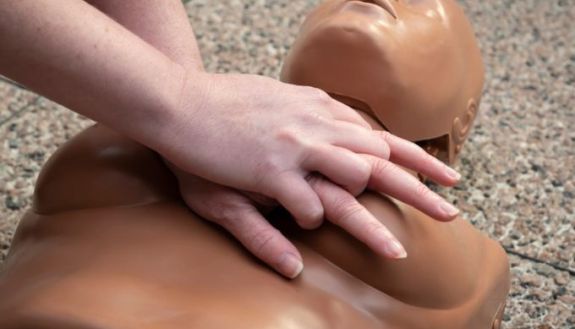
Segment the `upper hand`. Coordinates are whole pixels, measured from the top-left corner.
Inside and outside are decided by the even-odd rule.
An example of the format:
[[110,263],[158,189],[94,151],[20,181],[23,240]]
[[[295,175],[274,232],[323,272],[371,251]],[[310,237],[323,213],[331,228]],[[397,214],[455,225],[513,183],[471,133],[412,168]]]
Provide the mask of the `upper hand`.
[[194,76],[190,76],[183,88],[181,106],[173,115],[172,123],[160,132],[163,146],[157,151],[181,169],[222,185],[262,194],[276,200],[292,214],[301,227],[308,228],[316,227],[323,217],[325,202],[306,178],[310,173],[317,172],[334,184],[334,189],[352,196],[358,194],[367,186],[411,204],[435,218],[445,220],[455,217],[457,211],[416,179],[392,162],[413,169],[442,184],[453,185],[458,179],[452,170],[415,145],[384,132],[372,130],[356,111],[332,99],[324,92],[315,88],[290,85],[268,78],[254,75],[212,74],[196,72]]

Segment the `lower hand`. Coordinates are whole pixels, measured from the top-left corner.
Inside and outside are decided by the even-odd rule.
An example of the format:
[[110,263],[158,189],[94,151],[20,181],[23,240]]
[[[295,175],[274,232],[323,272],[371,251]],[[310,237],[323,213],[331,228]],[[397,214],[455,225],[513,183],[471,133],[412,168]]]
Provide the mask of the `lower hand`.
[[[230,233],[248,250],[255,256],[281,274],[289,278],[295,278],[303,269],[303,263],[301,255],[295,246],[280,232],[269,223],[261,213],[274,208],[277,204],[272,200],[260,197],[252,197],[243,192],[208,181],[197,176],[191,175],[171,166],[178,179],[182,196],[187,205],[195,212],[203,218],[219,225]],[[329,181],[315,174],[309,180],[310,184],[321,200],[325,209],[326,219],[341,227],[366,244],[377,253],[390,258],[404,258],[406,254],[402,246],[389,230],[357,201],[353,196]]]

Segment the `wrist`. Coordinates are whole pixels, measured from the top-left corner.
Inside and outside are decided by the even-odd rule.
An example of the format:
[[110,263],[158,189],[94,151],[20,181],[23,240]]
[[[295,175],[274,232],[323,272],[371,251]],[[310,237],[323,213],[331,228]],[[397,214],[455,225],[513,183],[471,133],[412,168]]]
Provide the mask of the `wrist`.
[[210,87],[210,74],[206,73],[203,69],[191,69],[180,66],[179,70],[173,74],[174,79],[177,84],[172,88],[172,93],[162,109],[157,112],[158,119],[148,123],[150,132],[147,137],[149,139],[146,145],[154,150],[171,162],[178,162],[178,154],[183,146],[188,149],[195,149],[195,141],[202,140],[201,136],[197,136],[198,129],[194,129],[194,126],[201,125],[201,115],[199,114],[205,106],[206,95],[207,91]]
[[133,96],[132,102],[122,112],[127,114],[113,124],[114,128],[157,152],[167,128],[173,120],[173,111],[178,105],[181,90],[185,76],[185,69],[174,61],[162,68],[162,76],[156,76],[154,83],[146,86]]

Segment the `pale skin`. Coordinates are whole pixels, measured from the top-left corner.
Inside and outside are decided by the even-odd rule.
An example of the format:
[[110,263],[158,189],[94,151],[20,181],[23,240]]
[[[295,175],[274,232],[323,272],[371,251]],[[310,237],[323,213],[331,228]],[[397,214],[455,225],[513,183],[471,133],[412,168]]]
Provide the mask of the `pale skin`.
[[458,181],[460,175],[415,145],[385,132],[375,131],[352,109],[334,100],[318,89],[282,83],[270,78],[252,75],[205,73],[192,28],[180,0],[97,0],[85,1],[20,0],[2,3],[0,9],[0,73],[31,88],[41,94],[126,135],[156,151],[164,157],[178,178],[182,195],[189,207],[203,217],[224,227],[257,257],[287,277],[293,278],[303,270],[301,255],[291,242],[269,224],[260,212],[262,206],[276,201],[288,210],[301,227],[316,228],[324,217],[340,226],[384,256],[394,258],[406,257],[403,247],[387,229],[356,201],[355,196],[367,187],[393,196],[440,220],[452,220],[459,211],[398,166],[410,168],[444,185],[451,186]]

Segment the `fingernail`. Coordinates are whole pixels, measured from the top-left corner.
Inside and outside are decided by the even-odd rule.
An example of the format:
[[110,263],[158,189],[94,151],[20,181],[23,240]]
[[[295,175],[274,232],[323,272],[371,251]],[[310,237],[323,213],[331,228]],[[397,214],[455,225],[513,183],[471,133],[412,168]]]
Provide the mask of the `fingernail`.
[[388,240],[386,244],[386,252],[388,256],[397,259],[402,259],[407,257],[407,253],[404,248],[399,242],[398,240],[392,239],[393,240]]
[[461,174],[457,172],[457,171],[452,168],[448,166],[445,166],[446,170],[446,172],[448,175],[450,177],[456,180],[460,180],[461,176]]
[[440,204],[440,208],[443,213],[448,217],[455,217],[459,212],[459,210],[449,202],[443,200]]
[[302,272],[303,268],[303,262],[299,258],[294,255],[290,253],[286,252],[282,256],[278,265],[279,271],[286,276],[292,279],[298,276]]

